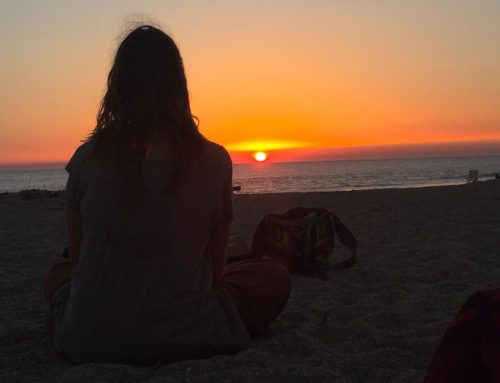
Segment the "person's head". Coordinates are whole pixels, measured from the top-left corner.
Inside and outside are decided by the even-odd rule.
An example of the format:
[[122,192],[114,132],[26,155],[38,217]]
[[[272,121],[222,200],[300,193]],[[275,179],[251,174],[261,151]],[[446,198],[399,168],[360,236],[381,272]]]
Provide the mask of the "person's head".
[[119,155],[117,159],[122,175],[131,175],[138,168],[153,133],[160,131],[175,145],[180,167],[195,156],[202,137],[198,131],[195,119],[191,113],[186,79],[181,55],[174,41],[165,33],[159,29],[148,25],[142,25],[131,31],[120,43],[107,82],[107,89],[99,110],[96,127],[90,137],[95,139],[98,149],[101,142],[107,142],[106,148],[114,147]]

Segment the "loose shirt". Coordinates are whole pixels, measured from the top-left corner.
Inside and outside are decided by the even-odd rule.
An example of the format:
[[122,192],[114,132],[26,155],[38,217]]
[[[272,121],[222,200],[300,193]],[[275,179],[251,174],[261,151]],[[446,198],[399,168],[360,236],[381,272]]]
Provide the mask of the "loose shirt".
[[136,363],[151,363],[209,356],[220,353],[233,353],[247,347],[249,336],[233,302],[226,292],[213,286],[212,277],[212,258],[208,251],[208,245],[214,228],[228,223],[233,219],[232,200],[232,164],[228,154],[221,146],[208,142],[193,167],[172,186],[168,161],[143,160],[139,187],[125,186],[112,163],[96,156],[93,151],[93,144],[91,140],[79,147],[66,167],[69,177],[66,190],[68,205],[81,210],[83,227],[79,258],[70,284],[55,297],[54,341],[58,350],[74,362],[101,361]]

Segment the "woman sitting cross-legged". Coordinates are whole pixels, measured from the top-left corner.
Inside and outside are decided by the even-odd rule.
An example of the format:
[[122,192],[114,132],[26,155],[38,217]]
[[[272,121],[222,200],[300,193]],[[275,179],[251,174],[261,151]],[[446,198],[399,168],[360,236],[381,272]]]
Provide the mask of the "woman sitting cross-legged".
[[225,251],[232,218],[232,163],[226,151],[220,146],[205,139],[199,132],[190,108],[187,85],[181,56],[173,40],[159,29],[145,25],[134,30],[121,42],[108,78],[108,87],[99,111],[96,127],[84,144],[78,148],[68,164],[67,203],[68,253],[52,267],[46,278],[45,293],[51,307],[50,334],[58,352],[73,362],[111,362],[148,364],[234,353],[247,347],[250,336],[262,334],[283,309],[291,292],[288,271],[276,263],[261,258],[225,265]]

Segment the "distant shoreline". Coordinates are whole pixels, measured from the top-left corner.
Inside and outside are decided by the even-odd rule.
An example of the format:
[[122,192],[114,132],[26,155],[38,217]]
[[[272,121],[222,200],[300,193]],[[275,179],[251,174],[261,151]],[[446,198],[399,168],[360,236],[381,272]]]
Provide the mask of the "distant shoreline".
[[[500,179],[489,179],[487,180],[480,180],[475,183],[467,182],[452,184],[431,185],[400,187],[384,187],[360,189],[340,190],[318,191],[293,191],[287,192],[253,193],[247,193],[239,191],[232,192],[236,199],[239,196],[267,196],[271,197],[282,196],[289,196],[294,194],[301,195],[321,195],[335,193],[355,193],[378,192],[385,191],[389,192],[394,191],[406,191],[445,188],[473,188],[480,184],[498,183],[500,186]],[[6,191],[4,192],[0,192],[0,196],[7,195],[13,195],[26,196],[30,199],[34,199],[48,197],[59,197],[65,194],[65,189],[54,190],[40,189],[35,188],[12,192]]]
[[[242,187],[234,194],[257,194],[320,192],[383,189],[402,189],[435,186],[462,185],[471,170],[478,170],[478,181],[493,180],[500,171],[500,157],[453,157],[448,158],[338,161],[280,163],[235,164],[233,168],[233,185]],[[64,189],[68,178],[68,173],[57,164],[52,164],[56,169],[40,169],[30,170],[26,167],[18,170],[8,170],[0,171],[0,192],[16,192],[31,189],[37,189],[55,191]]]

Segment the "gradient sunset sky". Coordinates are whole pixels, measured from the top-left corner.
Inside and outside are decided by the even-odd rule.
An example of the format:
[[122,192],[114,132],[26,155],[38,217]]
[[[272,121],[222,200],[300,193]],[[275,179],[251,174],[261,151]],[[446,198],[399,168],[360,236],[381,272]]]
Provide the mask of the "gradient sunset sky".
[[210,139],[226,146],[237,160],[246,160],[238,151],[293,149],[280,159],[293,160],[293,153],[305,153],[311,158],[331,147],[341,148],[403,144],[500,140],[500,1],[425,0],[421,1],[382,0],[212,1],[33,1],[2,1],[0,10],[0,163],[65,161],[94,126],[97,108],[104,91],[106,78],[119,39],[131,22],[153,20],[176,40],[183,56],[190,90],[193,113],[200,119],[200,130]]

